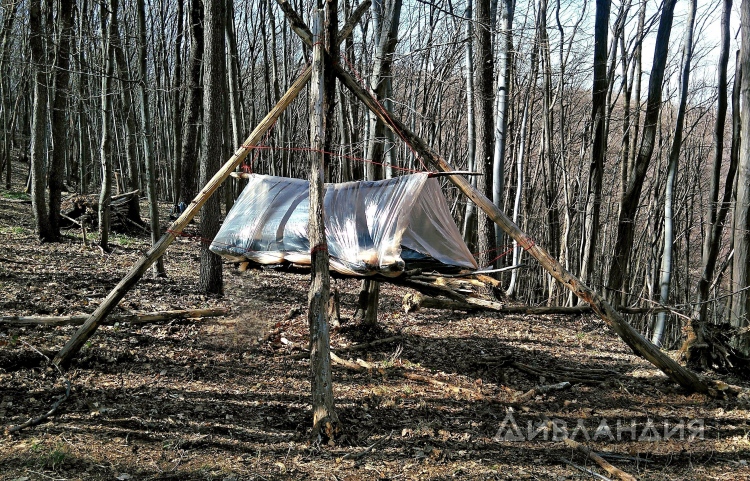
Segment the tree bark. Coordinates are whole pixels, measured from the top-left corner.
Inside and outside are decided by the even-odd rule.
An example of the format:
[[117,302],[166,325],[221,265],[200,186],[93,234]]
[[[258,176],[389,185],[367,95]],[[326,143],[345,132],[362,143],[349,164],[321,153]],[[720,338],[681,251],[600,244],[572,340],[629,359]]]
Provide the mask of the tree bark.
[[174,49],[174,68],[171,101],[172,99],[172,134],[174,138],[174,149],[172,155],[173,171],[174,175],[172,185],[173,202],[176,206],[181,201],[182,169],[182,160],[181,156],[182,148],[183,119],[182,96],[182,52],[184,36],[184,0],[177,0],[177,8],[176,12],[177,26],[177,34]]
[[[739,329],[747,326],[750,322],[750,294],[748,290],[750,283],[750,141],[743,141],[750,138],[750,0],[741,0],[741,48],[740,63],[742,67],[742,75],[740,91],[740,101],[743,108],[741,119],[741,136],[743,140],[740,145],[737,187],[737,195],[735,211],[733,277],[731,281],[732,297],[732,307],[730,317],[730,322],[732,326]],[[746,332],[742,334],[737,334],[733,340],[736,348],[746,356],[750,355],[750,333]]]
[[[333,85],[326,85],[325,80],[331,75],[326,72],[331,67],[325,63],[324,44],[335,46],[336,41],[335,36],[331,39],[331,31],[327,28],[324,36],[323,23],[324,12],[319,2],[318,9],[313,12],[313,35],[314,39],[310,104],[311,111],[310,134],[311,146],[315,151],[310,156],[309,185],[309,232],[312,266],[310,287],[308,297],[308,319],[310,334],[311,383],[313,415],[313,439],[333,440],[339,430],[338,419],[334,409],[330,360],[330,337],[327,311],[330,292],[329,258],[325,230],[323,205],[324,189],[324,178],[326,155],[322,152],[328,132],[325,128],[326,120],[334,120],[328,115],[329,102],[332,98],[329,89],[333,89]],[[331,28],[331,22],[337,22],[335,0],[332,7],[327,1],[326,12],[333,15],[327,18],[327,27]]]
[[[206,0],[204,7],[205,28],[204,73],[203,87],[204,133],[202,139],[202,150],[200,172],[200,182],[204,185],[219,168],[222,155],[222,140],[224,133],[224,94],[226,81],[225,70],[225,48],[224,23],[226,19],[226,0]],[[207,243],[201,243],[200,256],[200,272],[199,289],[205,293],[223,295],[223,279],[221,257],[209,251]],[[200,234],[203,239],[213,239],[220,226],[220,198],[213,195],[206,203],[201,212]]]
[[48,110],[47,97],[47,81],[46,70],[49,56],[45,46],[45,38],[47,34],[47,28],[42,15],[42,10],[51,8],[49,2],[45,0],[43,8],[42,0],[32,0],[29,6],[29,22],[30,26],[29,45],[31,52],[31,61],[33,65],[34,90],[34,97],[32,109],[30,153],[31,173],[31,200],[38,234],[40,239],[44,241],[51,240],[55,238],[49,219],[45,196],[45,184],[44,167],[46,155],[46,130]]

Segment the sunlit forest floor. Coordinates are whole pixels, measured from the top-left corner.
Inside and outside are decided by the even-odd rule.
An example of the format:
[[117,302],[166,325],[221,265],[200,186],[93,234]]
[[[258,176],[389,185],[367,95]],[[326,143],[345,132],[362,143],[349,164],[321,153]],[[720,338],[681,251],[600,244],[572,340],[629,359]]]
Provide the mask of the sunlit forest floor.
[[[564,433],[604,455],[610,463],[640,479],[750,479],[750,410],[735,400],[719,400],[683,392],[647,362],[638,358],[597,318],[590,316],[536,316],[456,313],[428,310],[404,315],[400,305],[405,290],[387,285],[382,289],[378,329],[364,330],[350,319],[357,296],[357,281],[336,281],[341,294],[342,328],[331,335],[332,348],[344,359],[368,361],[375,369],[357,371],[333,364],[334,390],[342,431],[336,442],[324,446],[310,440],[311,423],[309,365],[307,358],[306,277],[272,272],[237,272],[227,264],[224,298],[206,297],[196,293],[199,244],[180,239],[165,256],[167,279],[146,276],[120,304],[118,312],[223,306],[232,308],[230,317],[101,327],[66,372],[73,394],[47,422],[12,435],[0,433],[0,480],[92,479],[96,480],[445,479],[594,479],[591,472],[610,477],[598,465],[563,443]],[[148,246],[146,237],[114,236],[114,253],[103,255],[96,246],[84,246],[79,230],[69,230],[61,244],[39,244],[34,234],[32,213],[19,184],[13,191],[0,190],[0,312],[4,315],[66,315],[91,312]],[[44,413],[65,390],[61,378],[42,355],[53,356],[74,333],[75,327],[0,327],[0,418],[3,429]],[[601,378],[519,401],[519,397],[536,386],[555,383],[566,369],[573,377],[588,372]],[[358,351],[354,346],[386,337],[392,339]],[[749,385],[727,377],[727,382]]]

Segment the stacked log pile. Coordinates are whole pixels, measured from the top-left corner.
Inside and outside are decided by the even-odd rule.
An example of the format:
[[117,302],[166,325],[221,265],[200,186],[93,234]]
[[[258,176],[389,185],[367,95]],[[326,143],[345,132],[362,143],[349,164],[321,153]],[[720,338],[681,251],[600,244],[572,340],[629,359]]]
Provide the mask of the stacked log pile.
[[[116,195],[111,197],[110,208],[110,227],[113,232],[132,235],[137,234],[146,234],[150,232],[148,224],[140,217],[139,190]],[[63,228],[94,228],[98,227],[98,216],[99,200],[97,195],[76,195],[65,200],[62,206],[63,221],[60,226]]]

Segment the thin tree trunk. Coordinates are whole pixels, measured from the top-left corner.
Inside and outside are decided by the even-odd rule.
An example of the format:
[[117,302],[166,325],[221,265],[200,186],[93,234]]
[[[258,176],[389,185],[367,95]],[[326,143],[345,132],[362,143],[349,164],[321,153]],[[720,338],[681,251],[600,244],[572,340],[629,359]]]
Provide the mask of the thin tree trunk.
[[181,156],[182,148],[183,119],[182,98],[182,52],[184,36],[184,0],[176,0],[177,4],[177,9],[176,13],[177,21],[177,34],[174,49],[174,67],[172,93],[172,134],[174,138],[174,147],[172,155],[173,171],[174,175],[172,185],[173,201],[175,205],[179,203],[181,199],[181,192],[182,160]]
[[[380,102],[384,102],[387,95],[391,72],[391,68],[397,40],[402,0],[390,0],[386,2],[372,2],[373,18],[379,18],[379,22],[375,22],[375,40],[377,44],[372,75],[370,82],[372,90]],[[383,161],[384,146],[382,140],[384,136],[384,124],[374,115],[370,113],[369,133],[366,157],[368,161],[365,168],[367,180],[380,180],[384,176]],[[361,318],[365,325],[375,325],[377,321],[379,294],[379,283],[368,279],[363,281],[359,298],[360,302],[355,317]]]
[[[474,37],[472,4],[473,0],[467,0],[464,16],[465,26],[464,67],[466,87],[467,125],[467,168],[470,172],[475,170],[476,146],[475,113],[474,106],[475,99],[474,88],[474,78],[473,47]],[[476,208],[474,202],[466,202],[463,231],[463,238],[473,251],[476,244]],[[476,187],[476,178],[472,176],[470,180],[472,186]]]
[[593,276],[596,252],[599,248],[600,224],[604,158],[606,154],[607,141],[605,133],[606,95],[608,82],[607,73],[607,45],[609,17],[611,0],[596,0],[594,60],[594,75],[592,99],[592,112],[591,119],[593,139],[587,196],[585,207],[584,232],[584,246],[581,261],[580,277],[583,283],[593,284]]
[[[682,141],[687,103],[690,71],[693,52],[693,37],[696,9],[696,0],[689,0],[687,21],[683,45],[683,61],[680,79],[680,98],[673,139],[670,154],[664,207],[665,211],[664,226],[664,243],[661,270],[660,291],[660,303],[664,305],[668,304],[671,283],[674,234],[673,201],[674,191]],[[666,323],[666,312],[659,312],[651,341],[658,347],[661,347]]]
[[54,237],[46,240],[51,241],[60,241],[60,213],[62,197],[65,162],[68,151],[69,122],[68,105],[70,70],[70,45],[73,32],[72,28],[74,4],[73,0],[59,0],[58,13],[58,29],[59,33],[55,65],[53,92],[54,96],[51,119],[51,129],[53,149],[48,175],[49,195],[49,216],[52,233]]
[[[161,236],[159,220],[158,203],[156,187],[156,178],[155,159],[152,134],[152,122],[146,85],[148,79],[147,62],[147,44],[145,10],[145,0],[137,0],[136,5],[138,20],[138,67],[139,73],[138,90],[140,109],[140,128],[143,139],[143,150],[145,163],[147,195],[148,201],[152,244],[156,244]],[[160,257],[155,264],[155,275],[160,276],[166,276],[163,261]]]
[[114,67],[112,47],[112,19],[116,16],[117,0],[109,0],[109,4],[101,3],[101,26],[103,75],[101,81],[101,111],[102,133],[100,147],[101,177],[102,181],[100,193],[98,214],[100,246],[104,251],[109,251],[110,217],[111,186],[112,180],[111,157],[111,128],[110,130],[112,78]]
[[[499,39],[498,64],[498,78],[496,98],[496,114],[495,118],[494,147],[492,183],[492,201],[499,209],[503,211],[504,189],[505,154],[507,141],[508,110],[510,79],[511,72],[513,44],[512,29],[514,10],[514,0],[501,0],[501,27]],[[495,224],[495,236],[496,248],[500,249],[504,232]],[[496,256],[501,254],[496,249]],[[471,202],[466,205],[473,205]],[[497,264],[499,268],[499,259]]]

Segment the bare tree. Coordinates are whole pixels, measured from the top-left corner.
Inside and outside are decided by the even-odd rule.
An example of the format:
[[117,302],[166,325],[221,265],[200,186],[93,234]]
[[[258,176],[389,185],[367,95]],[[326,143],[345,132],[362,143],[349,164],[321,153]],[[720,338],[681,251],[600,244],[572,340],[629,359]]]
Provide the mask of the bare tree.
[[67,109],[70,78],[70,44],[71,44],[74,4],[73,0],[59,0],[58,4],[57,19],[58,28],[57,51],[55,55],[55,62],[51,124],[51,129],[53,148],[48,175],[49,195],[49,212],[50,222],[53,238],[47,240],[59,240],[60,232],[60,214],[62,195],[65,160],[68,154],[68,146],[69,126]]
[[324,12],[320,0],[317,9],[313,11],[313,60],[310,102],[311,112],[310,135],[311,146],[317,151],[310,155],[309,183],[310,187],[309,196],[310,201],[308,230],[311,250],[312,273],[308,299],[309,304],[308,319],[310,334],[311,384],[313,412],[313,439],[333,440],[339,429],[339,421],[334,409],[330,357],[329,325],[327,311],[330,291],[329,258],[325,230],[323,204],[325,163],[329,155],[325,154],[325,145],[330,143],[329,137],[332,133],[326,126],[333,126],[333,101],[335,97],[335,81],[330,62],[325,60],[324,45],[330,55],[337,51],[337,1],[326,2],[325,31],[323,26]]
[[662,89],[668,54],[668,49],[676,0],[664,0],[655,46],[648,92],[648,97],[641,143],[635,163],[633,176],[622,198],[613,256],[611,260],[607,287],[611,294],[611,298],[614,305],[620,304],[622,297],[622,289],[628,274],[628,264],[633,247],[634,234],[636,229],[635,218],[648,167],[654,151],[659,123],[659,114],[661,109]]
[[600,233],[600,225],[603,173],[607,139],[605,135],[606,96],[608,83],[607,68],[607,44],[610,7],[611,0],[596,0],[596,6],[594,36],[594,76],[592,94],[592,111],[591,118],[593,141],[593,147],[591,151],[591,157],[584,224],[584,244],[580,272],[581,280],[589,285],[593,284],[593,277],[595,259]]
[[[224,128],[226,71],[224,24],[226,20],[226,0],[206,0],[204,7],[205,29],[203,99],[204,121],[204,134],[202,138],[202,146],[200,170],[200,184],[205,185],[218,169],[223,156],[222,141]],[[206,293],[223,294],[223,279],[221,258],[208,250],[208,246],[202,242],[200,256],[200,272],[199,289]],[[201,211],[200,234],[202,238],[212,239],[218,231],[220,224],[220,200],[218,196],[212,196],[206,203]]]
[[111,185],[112,181],[111,148],[111,115],[112,103],[111,98],[113,70],[114,70],[112,37],[112,19],[117,16],[118,0],[109,0],[109,4],[101,0],[101,12],[100,17],[102,44],[101,55],[102,67],[101,90],[101,112],[102,132],[100,145],[101,183],[98,214],[100,246],[104,251],[109,251]]
[[202,0],[190,0],[189,22],[190,27],[190,53],[184,124],[183,131],[180,162],[181,166],[180,189],[180,195],[176,200],[186,205],[190,203],[197,193],[196,171],[198,152],[198,143],[200,122],[201,102],[203,91],[201,80],[201,73],[204,51],[204,33],[203,4]]
[[[475,169],[480,175],[476,182],[477,190],[492,198],[492,181],[494,146],[494,125],[493,118],[494,90],[493,86],[494,74],[494,66],[491,30],[491,0],[477,0],[475,12],[475,51],[476,55],[475,72],[475,128],[477,137]],[[495,231],[493,223],[482,212],[477,215],[477,247],[480,265],[489,265],[494,258],[495,240]]]
[[[668,303],[673,268],[672,264],[674,235],[673,202],[676,178],[681,149],[689,89],[689,82],[693,52],[693,36],[696,12],[696,0],[689,0],[687,22],[683,42],[682,69],[680,77],[680,97],[670,153],[664,204],[664,242],[661,269],[660,292],[660,301],[663,305]],[[652,336],[652,342],[657,346],[661,346],[666,322],[667,312],[659,312]]]
[[[147,63],[148,59],[147,50],[146,20],[145,9],[145,0],[137,0],[136,5],[138,20],[138,69],[139,73],[138,88],[140,111],[140,129],[143,142],[143,148],[146,176],[146,182],[149,211],[152,244],[156,244],[161,236],[159,221],[158,202],[156,188],[156,174],[152,132],[152,123],[146,84],[148,77]],[[165,276],[163,260],[160,256],[155,265],[155,273],[159,276]],[[216,161],[222,157],[220,155],[216,157]]]
[[[31,52],[31,60],[33,68],[34,92],[31,133],[30,151],[31,173],[30,179],[32,205],[38,233],[41,240],[46,241],[55,240],[55,236],[48,218],[48,212],[45,197],[45,184],[44,167],[46,155],[46,132],[48,108],[47,99],[47,68],[49,56],[45,46],[45,39],[48,27],[45,23],[42,14],[42,0],[32,0],[29,6],[29,17],[30,29],[29,44]],[[51,8],[49,2],[45,0],[44,5],[45,10]]]

